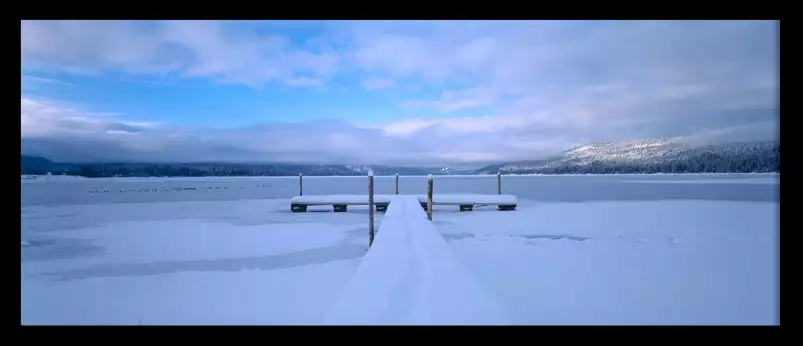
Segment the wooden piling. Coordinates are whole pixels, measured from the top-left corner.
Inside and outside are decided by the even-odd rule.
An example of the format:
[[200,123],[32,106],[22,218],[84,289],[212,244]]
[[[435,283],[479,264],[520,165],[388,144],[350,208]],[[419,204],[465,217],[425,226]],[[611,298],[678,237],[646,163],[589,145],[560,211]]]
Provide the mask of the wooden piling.
[[373,171],[369,171],[368,180],[368,196],[369,218],[369,248],[372,244],[374,239],[375,232],[374,229],[374,180]]
[[399,193],[399,175],[400,174],[396,173],[395,180],[395,194],[398,195]]
[[302,173],[299,173],[299,196],[303,196],[303,177]]
[[432,221],[432,209],[433,205],[432,201],[433,189],[433,178],[431,174],[429,174],[428,177],[427,199],[427,217],[429,221]]
[[501,173],[497,173],[498,192],[499,195],[501,195]]

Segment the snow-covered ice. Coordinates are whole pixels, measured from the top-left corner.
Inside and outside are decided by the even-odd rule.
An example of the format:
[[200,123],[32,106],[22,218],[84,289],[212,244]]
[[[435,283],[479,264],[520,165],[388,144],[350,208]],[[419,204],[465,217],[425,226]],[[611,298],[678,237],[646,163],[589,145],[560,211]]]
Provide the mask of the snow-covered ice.
[[41,181],[77,181],[86,180],[87,178],[79,176],[57,175],[21,175],[21,183],[24,183],[38,180]]
[[765,178],[760,178],[727,179],[685,179],[663,180],[620,180],[616,182],[634,183],[671,184],[779,184],[780,180],[780,177],[772,178],[773,177]]
[[520,204],[517,212],[434,213],[435,224],[459,256],[507,304],[517,324],[778,324],[779,299],[778,246],[777,223],[779,219],[778,205],[774,203],[695,201],[662,201],[658,202],[541,203]]
[[[31,245],[22,249],[22,297],[21,315],[23,324],[320,324],[342,288],[350,278],[367,249],[368,234],[365,214],[357,212],[346,214],[322,213],[292,214],[286,207],[287,200],[263,200],[257,201],[154,203],[90,205],[24,208],[23,213],[23,235]],[[66,223],[68,229],[56,228],[66,220],[83,220],[76,224]]]
[[[347,291],[364,292],[359,286],[359,271],[386,270],[376,281],[386,284],[361,301],[369,314],[393,306],[382,319],[391,323],[443,323],[455,315],[437,315],[425,309],[452,302],[462,309],[477,296],[494,301],[510,324],[777,324],[779,307],[778,238],[779,201],[766,191],[772,184],[739,182],[721,192],[730,179],[701,179],[713,185],[671,185],[682,193],[666,194],[668,185],[623,184],[633,188],[594,183],[622,178],[596,177],[515,177],[502,187],[518,194],[516,211],[500,212],[494,207],[478,207],[469,213],[446,207],[434,209],[433,224],[445,242],[427,238],[434,232],[414,232],[425,226],[410,227],[411,232],[385,232],[385,213],[374,214],[379,231],[373,245],[392,248],[386,253],[368,251],[368,207],[352,206],[347,213],[331,213],[331,206],[310,207],[308,213],[292,213],[287,206],[293,193],[297,193],[297,177],[255,180],[253,184],[273,183],[273,188],[255,189],[242,200],[212,201],[191,200],[200,194],[234,196],[233,192],[164,192],[148,199],[188,200],[177,202],[156,202],[134,199],[146,193],[120,193],[115,201],[135,201],[140,203],[66,204],[90,197],[75,195],[93,184],[115,186],[116,182],[91,179],[84,182],[54,184],[38,180],[23,186],[23,194],[41,194],[58,187],[49,199],[30,199],[21,211],[21,316],[23,324],[313,324],[334,323],[338,304],[349,299]],[[391,269],[416,268],[429,280],[398,280],[399,287],[422,288],[423,296],[400,295],[423,304],[389,304],[380,300],[392,283]],[[476,179],[437,178],[435,199],[439,190],[481,192]],[[408,259],[373,268],[362,256],[385,256]],[[323,192],[330,184],[325,177],[310,177],[310,190]],[[426,190],[424,178],[401,183],[414,194]],[[560,192],[576,185],[583,187],[571,191],[573,203],[556,202]],[[442,273],[456,269],[464,271],[467,284]],[[474,294],[454,287],[477,284]],[[482,185],[496,192],[495,176]],[[426,258],[428,253],[451,253],[443,258]],[[614,202],[616,192],[633,200]],[[385,191],[393,191],[393,178],[386,180]],[[677,178],[651,177],[653,183]],[[478,323],[475,314],[462,321]],[[345,194],[362,191],[344,187]],[[430,250],[446,245],[451,251]],[[416,246],[399,246],[408,241]]]
[[329,307],[359,262],[355,259],[283,268],[250,268],[246,266],[228,271],[221,269],[207,271],[188,269],[162,274],[129,274],[124,276],[90,277],[66,281],[42,282],[47,279],[26,279],[22,284],[22,323],[26,325],[50,324],[91,325],[187,325],[204,324],[247,325],[282,324],[320,324]]
[[362,325],[371,324],[382,325],[401,324],[405,325],[422,324],[452,325],[469,324],[506,324],[510,323],[495,297],[479,284],[454,256],[451,249],[426,216],[415,196],[399,196],[391,203],[381,227],[369,252],[363,259],[355,274],[344,290],[327,318],[327,323],[338,325]]

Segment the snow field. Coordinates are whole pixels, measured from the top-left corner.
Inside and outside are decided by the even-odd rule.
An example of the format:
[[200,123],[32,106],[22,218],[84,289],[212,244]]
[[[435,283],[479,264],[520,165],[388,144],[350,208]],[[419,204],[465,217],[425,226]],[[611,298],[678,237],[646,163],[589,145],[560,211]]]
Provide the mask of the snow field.
[[461,260],[506,303],[516,324],[777,324],[779,294],[777,204],[767,203],[694,201],[624,202],[529,204],[512,213],[443,213],[434,215],[435,223]]
[[[493,207],[479,207],[470,213],[436,206],[432,222],[384,228],[383,221],[398,212],[375,213],[378,232],[373,249],[384,247],[389,251],[367,252],[367,209],[363,206],[350,207],[347,213],[333,213],[330,206],[310,207],[308,213],[290,213],[288,199],[122,203],[22,207],[21,314],[23,324],[324,324],[361,323],[369,316],[391,324],[778,324],[778,240],[779,202],[746,202],[699,200],[561,203],[519,198],[517,211],[499,212]],[[344,301],[365,306],[343,314]],[[386,261],[360,260],[365,255],[391,258]],[[365,278],[370,274],[378,286],[369,289]],[[424,213],[420,206],[399,213]],[[500,310],[498,315],[471,312]],[[443,237],[433,237],[431,224]]]
[[[285,200],[115,204],[28,208],[22,212],[31,222],[23,222],[22,238],[30,245],[22,247],[21,279],[21,317],[24,324],[321,324],[325,315],[367,251],[367,211],[342,214],[309,212],[307,217],[290,213]],[[82,222],[64,223],[68,215]],[[26,223],[39,227],[26,229]],[[383,216],[377,215],[378,225]]]

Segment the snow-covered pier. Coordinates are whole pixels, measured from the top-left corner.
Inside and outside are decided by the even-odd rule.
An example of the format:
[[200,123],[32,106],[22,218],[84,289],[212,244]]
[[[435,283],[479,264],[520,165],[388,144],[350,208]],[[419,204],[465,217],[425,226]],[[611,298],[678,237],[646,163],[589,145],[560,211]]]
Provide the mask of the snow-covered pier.
[[[460,211],[472,211],[474,206],[487,205],[497,205],[499,210],[515,210],[517,203],[517,196],[506,194],[493,195],[471,194],[445,194],[443,195],[433,195],[432,200],[432,205],[456,205],[460,207]],[[291,211],[296,212],[306,212],[308,206],[332,205],[335,212],[346,212],[348,205],[369,205],[368,195],[313,195],[311,196],[299,196],[291,198]],[[427,198],[426,194],[418,195],[380,195],[378,194],[374,196],[374,203],[378,212],[387,211],[388,206],[393,198],[402,197],[410,197],[418,201],[421,206],[426,210]]]
[[326,318],[326,324],[344,325],[433,324],[437,325],[494,324],[507,324],[511,322],[493,295],[472,276],[454,256],[449,246],[419,206],[420,200],[411,194],[389,197],[390,206],[378,231],[373,244]]

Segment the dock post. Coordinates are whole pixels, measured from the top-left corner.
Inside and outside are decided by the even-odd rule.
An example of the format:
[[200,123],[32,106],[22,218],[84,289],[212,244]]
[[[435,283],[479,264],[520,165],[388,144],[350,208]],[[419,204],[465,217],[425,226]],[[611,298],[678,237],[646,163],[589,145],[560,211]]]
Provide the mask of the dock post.
[[299,173],[299,196],[303,196],[303,177],[302,173]]
[[429,221],[432,221],[432,210],[433,204],[432,200],[433,190],[433,179],[432,174],[429,174],[428,177],[427,199],[427,217]]
[[499,171],[497,174],[498,195],[501,195],[501,174]]
[[399,193],[399,175],[400,174],[396,173],[395,180],[395,194],[398,195]]
[[372,245],[374,238],[375,233],[374,228],[374,179],[373,172],[371,169],[368,173],[368,195],[369,217],[369,248]]

